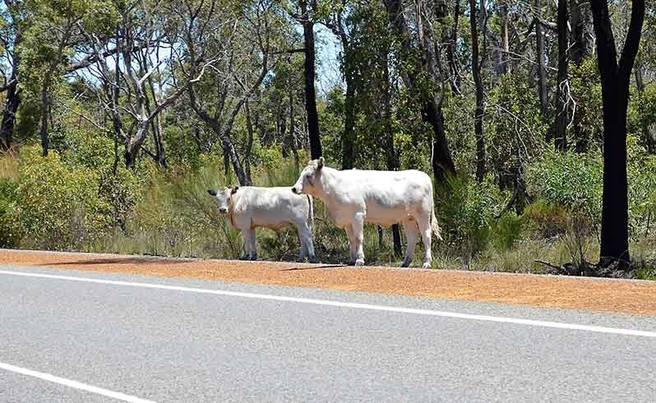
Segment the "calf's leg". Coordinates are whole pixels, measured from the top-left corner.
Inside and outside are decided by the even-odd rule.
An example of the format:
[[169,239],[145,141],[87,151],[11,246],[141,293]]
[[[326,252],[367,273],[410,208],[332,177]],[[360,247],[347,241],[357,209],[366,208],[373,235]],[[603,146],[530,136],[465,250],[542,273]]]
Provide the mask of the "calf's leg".
[[303,237],[304,239],[303,243],[305,247],[308,257],[309,262],[313,263],[316,262],[315,250],[314,249],[311,228],[304,222],[303,229]]
[[256,236],[255,229],[251,227],[250,232],[249,238],[250,244],[250,259],[253,260],[257,260],[258,257],[256,247]]
[[408,267],[411,263],[414,252],[416,246],[417,240],[419,233],[419,229],[415,220],[408,220],[403,222],[403,226],[406,233],[407,243],[407,247],[405,256],[403,261],[401,267]]
[[250,251],[250,230],[246,230],[240,229],[240,232],[242,240],[242,244],[241,253],[239,257],[240,260],[247,260],[249,259]]

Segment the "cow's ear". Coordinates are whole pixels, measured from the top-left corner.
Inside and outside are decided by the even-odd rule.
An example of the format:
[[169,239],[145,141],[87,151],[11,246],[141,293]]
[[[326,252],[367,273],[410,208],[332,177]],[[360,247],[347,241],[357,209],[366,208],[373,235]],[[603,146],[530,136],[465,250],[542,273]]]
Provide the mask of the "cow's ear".
[[217,191],[213,189],[209,189],[207,190],[208,194],[209,194],[214,197],[217,195]]
[[324,166],[324,159],[325,158],[321,157],[318,159],[318,163],[317,168],[320,169]]
[[234,186],[232,190],[231,191],[231,195],[236,193],[238,191],[239,187],[240,186]]

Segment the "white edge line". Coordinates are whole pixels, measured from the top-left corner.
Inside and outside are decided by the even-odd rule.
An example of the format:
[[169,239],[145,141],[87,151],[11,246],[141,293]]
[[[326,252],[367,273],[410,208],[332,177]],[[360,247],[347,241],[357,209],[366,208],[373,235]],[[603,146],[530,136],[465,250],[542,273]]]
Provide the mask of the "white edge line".
[[275,295],[239,292],[157,284],[97,279],[81,277],[42,274],[0,270],[0,274],[55,279],[93,283],[167,290],[237,297],[255,299],[269,300],[358,309],[441,317],[490,322],[516,324],[529,326],[564,329],[652,338],[656,338],[656,332],[639,330],[606,327],[556,322],[506,317],[502,317],[422,309],[397,307],[359,303],[292,297]]
[[127,402],[132,403],[157,403],[151,400],[147,400],[121,393],[94,386],[68,379],[59,377],[49,374],[35,371],[5,363],[0,362],[0,368],[9,371],[33,377],[50,382],[89,392]]

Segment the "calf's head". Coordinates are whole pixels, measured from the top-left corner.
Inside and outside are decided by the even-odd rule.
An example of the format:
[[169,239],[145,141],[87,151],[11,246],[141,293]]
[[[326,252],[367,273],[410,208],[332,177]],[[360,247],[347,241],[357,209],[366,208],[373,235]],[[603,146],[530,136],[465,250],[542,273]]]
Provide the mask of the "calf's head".
[[324,165],[324,157],[319,157],[321,158],[309,161],[307,166],[302,171],[299,178],[292,188],[292,192],[299,194],[313,194],[316,186],[321,176],[321,172]]
[[236,186],[233,189],[225,187],[220,189],[208,189],[207,192],[216,199],[217,204],[219,212],[223,214],[228,214],[230,198],[236,193],[239,188],[240,187]]

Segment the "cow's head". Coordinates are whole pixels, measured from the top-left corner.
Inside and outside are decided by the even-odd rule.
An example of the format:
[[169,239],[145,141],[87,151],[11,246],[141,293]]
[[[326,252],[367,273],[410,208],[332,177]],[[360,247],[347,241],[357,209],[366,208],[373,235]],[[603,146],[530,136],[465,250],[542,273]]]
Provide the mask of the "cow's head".
[[228,214],[230,198],[236,193],[239,188],[237,185],[233,188],[229,188],[225,187],[220,189],[208,189],[207,192],[216,199],[218,207],[219,212],[223,214]]
[[319,157],[321,158],[309,161],[307,166],[302,171],[298,180],[291,190],[297,194],[314,194],[315,187],[320,178],[322,169],[324,166],[324,157]]

